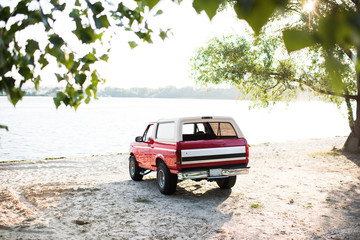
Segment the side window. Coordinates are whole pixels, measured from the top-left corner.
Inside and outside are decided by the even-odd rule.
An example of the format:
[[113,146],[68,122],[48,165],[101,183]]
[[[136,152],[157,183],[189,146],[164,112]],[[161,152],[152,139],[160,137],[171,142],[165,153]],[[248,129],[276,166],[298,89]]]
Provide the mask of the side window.
[[147,129],[144,134],[143,139],[144,142],[149,142],[152,134],[154,125],[149,125]]
[[194,123],[186,123],[185,125],[184,123],[182,130],[182,134],[193,134],[194,132]]
[[205,131],[206,133],[205,128],[203,123],[198,123],[196,124],[195,133],[205,133]]
[[186,123],[183,125],[182,134],[190,134],[203,133],[207,132],[205,130],[204,124],[202,123]]
[[156,137],[157,139],[168,140],[173,140],[175,137],[175,123],[173,122],[169,122],[165,123],[159,123],[158,125]]

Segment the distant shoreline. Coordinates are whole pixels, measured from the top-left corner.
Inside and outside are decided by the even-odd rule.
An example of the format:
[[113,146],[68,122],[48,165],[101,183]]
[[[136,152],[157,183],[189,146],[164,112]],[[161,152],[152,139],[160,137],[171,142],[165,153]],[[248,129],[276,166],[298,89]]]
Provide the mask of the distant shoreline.
[[[234,99],[238,98],[241,94],[239,90],[234,87],[228,88],[212,88],[208,87],[202,88],[187,87],[177,88],[173,86],[167,86],[169,87],[157,88],[123,88],[106,87],[104,88],[98,89],[97,94],[98,97],[115,97],[138,98],[167,98],[190,99]],[[24,89],[25,93],[25,96],[35,96],[50,97],[54,97],[58,91],[62,91],[62,89],[58,87],[51,88],[45,87],[41,88],[37,91],[29,87]],[[5,95],[0,95],[1,96],[7,96]]]

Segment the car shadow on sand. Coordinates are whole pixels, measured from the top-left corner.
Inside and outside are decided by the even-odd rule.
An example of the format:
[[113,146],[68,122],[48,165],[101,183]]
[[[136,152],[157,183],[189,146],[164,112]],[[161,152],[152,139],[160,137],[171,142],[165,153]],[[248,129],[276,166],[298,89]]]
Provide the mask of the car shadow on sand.
[[221,211],[221,206],[229,197],[232,191],[219,189],[215,184],[202,182],[198,183],[189,181],[180,183],[175,194],[171,195],[163,195],[158,191],[156,179],[148,178],[141,181],[124,180],[97,185],[91,188],[63,195],[62,205],[56,208],[53,212],[61,212],[61,225],[70,225],[84,237],[100,238],[104,236],[110,239],[127,239],[137,237],[144,239],[212,239],[222,233],[221,229],[225,223],[231,220],[233,213]]
[[221,229],[225,223],[231,220],[233,213],[222,210],[221,206],[226,203],[231,194],[232,190],[224,190],[217,188],[215,184],[202,182],[181,182],[176,193],[169,196],[161,194],[157,188],[156,179],[151,178],[137,182],[130,180],[123,180],[78,188],[73,182],[68,185],[32,185],[30,191],[27,190],[21,193],[22,199],[27,201],[22,203],[31,206],[39,214],[29,220],[25,220],[7,227],[0,228],[0,236],[13,238],[55,239],[59,237],[75,239],[130,239],[136,237],[143,239],[207,239],[216,238],[221,233]]

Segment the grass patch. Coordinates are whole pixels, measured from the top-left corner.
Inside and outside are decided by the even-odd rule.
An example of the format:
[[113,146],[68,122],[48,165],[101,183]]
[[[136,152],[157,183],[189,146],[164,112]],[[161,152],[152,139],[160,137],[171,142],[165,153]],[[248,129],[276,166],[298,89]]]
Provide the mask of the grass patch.
[[50,157],[48,158],[43,159],[45,160],[55,160],[66,159],[66,157]]
[[152,201],[146,198],[137,198],[133,200],[134,202],[141,203],[151,203]]
[[260,204],[251,204],[250,207],[255,209],[257,208],[261,208],[264,206]]
[[330,156],[335,157],[343,155],[343,151],[340,149],[338,149],[334,147],[331,151],[325,152],[322,151],[309,154],[311,157],[316,158],[318,156]]

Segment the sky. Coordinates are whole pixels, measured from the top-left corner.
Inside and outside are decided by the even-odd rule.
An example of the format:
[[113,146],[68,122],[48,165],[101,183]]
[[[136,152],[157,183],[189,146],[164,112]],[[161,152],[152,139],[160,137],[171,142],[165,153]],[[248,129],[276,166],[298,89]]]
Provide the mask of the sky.
[[155,14],[158,9],[163,9],[163,14],[154,18],[150,22],[152,28],[172,29],[172,34],[164,41],[154,35],[153,44],[143,43],[131,51],[127,42],[130,40],[120,34],[112,39],[112,48],[108,62],[99,66],[99,72],[106,80],[106,84],[102,87],[118,87],[122,88],[141,87],[155,88],[169,86],[183,87],[188,86],[195,86],[195,81],[189,77],[189,61],[198,47],[205,46],[207,41],[213,37],[228,34],[240,34],[245,30],[246,23],[240,20],[236,19],[234,11],[228,11],[222,12],[217,15],[210,21],[208,17],[204,12],[198,15],[192,6],[192,1],[185,0],[179,5],[169,1],[163,0],[152,10]]
[[[155,31],[160,28],[164,30],[170,28],[171,32],[164,41],[159,36],[153,35],[153,44],[141,42],[135,35],[123,30],[110,30],[116,32],[111,41],[111,49],[108,62],[97,65],[97,69],[101,77],[106,78],[106,83],[99,88],[110,87],[128,88],[135,87],[141,87],[156,88],[170,86],[180,87],[191,86],[196,86],[195,80],[190,78],[189,69],[189,65],[190,59],[198,48],[202,46],[206,46],[206,42],[215,36],[219,36],[231,34],[242,34],[247,26],[245,21],[237,19],[235,12],[232,8],[219,13],[210,21],[205,12],[198,14],[192,6],[192,0],[183,0],[180,5],[175,3],[170,0],[162,0],[152,9],[149,15],[154,15],[160,9],[164,12],[160,15],[149,19],[149,27]],[[59,33],[78,53],[85,49],[71,32],[74,24],[67,15],[69,13],[58,13],[61,15],[54,15],[57,20],[54,25],[55,32]],[[48,38],[43,31],[43,26],[40,24],[24,30],[17,36],[24,46],[26,44],[26,40],[30,38],[38,41],[41,47],[44,48],[48,42],[43,40]],[[38,69],[36,71],[42,71],[43,80],[40,86],[46,86],[53,87],[58,85],[56,78],[53,74],[57,65],[53,62],[42,70]],[[135,41],[139,44],[136,48],[132,49],[128,46],[128,41]],[[7,5],[15,7],[18,1],[6,1]],[[74,1],[64,0],[68,4]],[[42,3],[42,7],[46,6],[46,1]],[[97,50],[101,51],[100,44]],[[125,1],[126,6],[130,1]],[[38,4],[33,4],[36,9]]]

